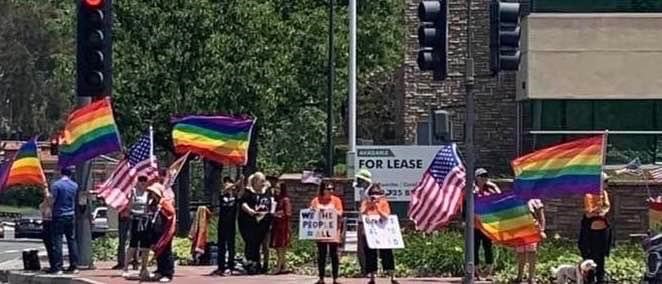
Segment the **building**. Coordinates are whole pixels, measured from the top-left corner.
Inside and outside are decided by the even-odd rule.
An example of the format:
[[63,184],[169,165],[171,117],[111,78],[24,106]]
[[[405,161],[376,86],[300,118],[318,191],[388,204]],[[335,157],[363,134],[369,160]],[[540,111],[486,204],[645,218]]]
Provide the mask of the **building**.
[[[541,134],[540,131],[582,131],[595,130],[626,131],[659,131],[662,127],[662,77],[662,39],[657,31],[662,24],[662,2],[643,0],[598,1],[584,0],[541,0],[521,1],[522,13],[521,62],[519,72],[502,73],[497,77],[489,76],[489,0],[474,0],[472,10],[473,49],[477,75],[476,88],[477,117],[475,135],[477,165],[485,167],[501,176],[511,176],[510,161],[519,155],[547,145],[578,137],[578,134]],[[466,2],[462,0],[449,0],[449,77],[443,82],[432,81],[432,74],[420,72],[416,63],[418,18],[417,11],[419,0],[409,0],[407,8],[408,37],[404,79],[405,87],[403,114],[405,143],[415,144],[417,123],[426,121],[432,108],[450,111],[456,140],[463,145],[464,95],[463,75],[466,40]],[[607,164],[622,164],[637,156],[648,165],[660,161],[662,143],[658,135],[648,134],[609,134]]]

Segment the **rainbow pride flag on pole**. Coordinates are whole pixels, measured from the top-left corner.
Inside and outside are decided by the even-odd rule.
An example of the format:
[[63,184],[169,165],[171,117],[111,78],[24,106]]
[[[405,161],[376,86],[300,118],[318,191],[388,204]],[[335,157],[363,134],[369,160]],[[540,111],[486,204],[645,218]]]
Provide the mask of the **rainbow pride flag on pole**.
[[486,196],[477,196],[475,202],[475,209],[478,228],[493,241],[498,244],[515,247],[539,242],[542,239],[537,224],[526,203],[519,198],[514,192],[510,191],[505,193]]
[[183,118],[173,120],[174,126],[172,134],[175,152],[179,154],[184,154],[189,152],[200,155],[206,158],[223,164],[240,165],[244,165],[247,163],[248,151],[252,129],[254,125],[254,120],[248,119],[233,118],[224,116],[188,116]]
[[41,163],[38,156],[38,148],[36,143],[36,139],[32,139],[22,145],[13,158],[6,161],[0,166],[0,192],[12,186],[24,185],[42,187],[46,186],[46,180]]
[[601,191],[602,183],[602,173],[605,156],[606,144],[606,135],[600,135],[569,142],[543,149],[537,151],[518,158],[511,163],[516,177],[513,184],[514,191],[523,199],[559,197],[563,196],[584,194],[588,193],[597,194]]
[[100,155],[114,152],[121,151],[121,143],[118,129],[114,119],[110,99],[106,97],[91,104],[87,105],[75,110],[70,114],[64,130],[63,145],[59,148],[58,164],[60,168],[75,165],[84,162]]

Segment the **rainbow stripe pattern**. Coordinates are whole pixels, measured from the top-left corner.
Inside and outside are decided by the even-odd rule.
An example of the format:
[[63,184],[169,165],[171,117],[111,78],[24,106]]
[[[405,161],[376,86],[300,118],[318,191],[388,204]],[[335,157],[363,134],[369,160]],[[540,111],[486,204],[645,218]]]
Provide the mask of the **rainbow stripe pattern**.
[[541,241],[541,236],[537,224],[526,203],[522,200],[513,192],[509,191],[504,193],[485,196],[476,196],[475,208],[477,223],[477,227],[486,235],[497,244],[514,247],[532,244]]
[[10,187],[22,185],[27,186],[33,186],[42,187],[46,185],[46,180],[41,163],[38,156],[38,150],[36,142],[36,139],[32,139],[21,146],[15,155],[14,158],[7,161],[0,166],[0,189],[4,190]]
[[121,151],[121,145],[118,129],[114,119],[110,98],[106,97],[91,104],[82,107],[73,111],[69,116],[64,132],[63,143],[60,147],[58,164],[60,168],[75,165],[84,162],[100,155],[114,152]]
[[188,116],[183,118],[173,120],[174,126],[172,134],[176,154],[184,154],[189,152],[200,155],[207,159],[215,161],[222,164],[243,165],[247,164],[248,149],[252,129],[254,124],[254,120],[235,118],[223,116]]
[[590,193],[599,194],[602,184],[602,173],[605,154],[605,135],[600,135],[587,138],[580,139],[543,149],[537,151],[518,158],[511,163],[516,177],[513,184],[513,189],[521,198],[526,200],[534,198],[549,198]]
[[649,212],[648,210],[649,217],[649,229],[655,232],[658,232],[662,231],[662,202],[649,202]]

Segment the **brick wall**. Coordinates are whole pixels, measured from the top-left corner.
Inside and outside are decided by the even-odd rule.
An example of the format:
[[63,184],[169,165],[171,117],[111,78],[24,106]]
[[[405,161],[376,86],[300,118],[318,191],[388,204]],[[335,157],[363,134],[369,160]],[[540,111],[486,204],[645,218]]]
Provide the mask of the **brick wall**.
[[[463,83],[464,62],[467,36],[466,0],[449,0],[449,56],[448,61],[449,76],[444,82],[433,82],[431,72],[422,73],[416,63],[418,46],[417,31],[418,25],[417,8],[420,0],[407,0],[406,20],[408,28],[407,44],[405,61],[404,128],[406,145],[415,143],[417,122],[427,119],[429,111],[433,108],[451,110],[455,136],[458,140],[463,141],[463,129],[465,98],[465,89]],[[502,74],[500,78],[487,77],[489,66],[489,0],[473,0],[472,14],[473,53],[477,77],[475,92],[477,116],[475,135],[477,165],[489,168],[495,174],[510,174],[509,161],[516,156],[515,126],[516,122],[515,83],[515,73]],[[463,143],[458,143],[462,149]]]

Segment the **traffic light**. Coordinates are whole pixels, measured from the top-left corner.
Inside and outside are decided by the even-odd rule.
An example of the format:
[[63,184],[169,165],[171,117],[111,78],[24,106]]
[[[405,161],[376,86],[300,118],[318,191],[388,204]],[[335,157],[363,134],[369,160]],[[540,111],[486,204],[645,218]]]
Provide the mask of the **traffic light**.
[[418,9],[418,16],[421,23],[418,30],[418,38],[420,47],[418,54],[417,62],[419,67],[422,71],[433,71],[433,80],[442,80],[446,78],[448,72],[447,67],[447,59],[448,49],[447,45],[448,27],[448,5],[447,0],[438,0],[432,1],[428,0],[424,0],[420,2]]
[[500,0],[492,0],[490,7],[490,67],[492,72],[496,74],[501,71],[518,71],[521,55],[520,48],[520,37],[521,33],[520,26],[520,3],[501,2]]
[[110,96],[112,87],[112,42],[111,35],[112,25],[111,0],[78,0],[77,29],[77,51],[76,55],[77,69],[77,96],[97,97]]

